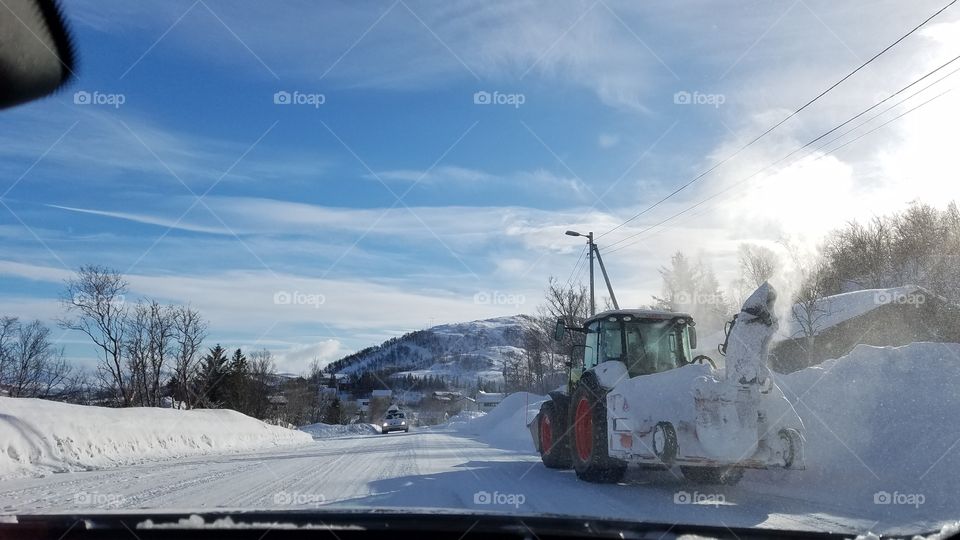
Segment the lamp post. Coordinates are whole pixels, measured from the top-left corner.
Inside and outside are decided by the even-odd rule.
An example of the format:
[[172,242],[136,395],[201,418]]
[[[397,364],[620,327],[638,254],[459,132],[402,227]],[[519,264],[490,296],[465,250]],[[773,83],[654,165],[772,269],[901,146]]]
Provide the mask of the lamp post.
[[599,264],[610,297],[615,309],[620,309],[614,293],[597,246],[594,242],[594,237],[592,231],[585,234],[570,230],[568,230],[564,233],[569,236],[587,238],[589,254],[590,274],[590,316],[595,315],[594,263],[594,255]]

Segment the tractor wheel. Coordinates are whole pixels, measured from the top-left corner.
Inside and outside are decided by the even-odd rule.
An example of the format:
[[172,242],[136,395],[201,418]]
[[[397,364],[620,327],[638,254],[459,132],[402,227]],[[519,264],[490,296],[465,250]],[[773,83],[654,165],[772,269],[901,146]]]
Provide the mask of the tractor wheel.
[[606,394],[593,379],[580,382],[573,394],[570,407],[570,422],[572,435],[570,455],[578,477],[589,482],[614,483],[621,480],[626,470],[626,463],[610,457],[608,452]]
[[697,484],[724,485],[736,485],[741,479],[743,475],[743,469],[736,467],[688,467],[680,466],[681,470],[685,479]]
[[571,467],[569,444],[569,434],[561,411],[557,410],[556,402],[546,400],[541,407],[539,417],[539,433],[540,437],[539,446],[542,460],[546,467],[557,469],[567,469]]

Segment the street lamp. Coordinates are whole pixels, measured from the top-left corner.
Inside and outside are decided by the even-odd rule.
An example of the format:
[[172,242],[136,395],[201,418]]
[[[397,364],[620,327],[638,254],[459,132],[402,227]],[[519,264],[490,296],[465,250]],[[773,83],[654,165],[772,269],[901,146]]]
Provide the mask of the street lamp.
[[597,246],[594,242],[594,236],[592,231],[585,234],[570,230],[566,230],[564,235],[575,237],[586,237],[587,241],[589,253],[590,275],[590,312],[591,316],[595,315],[594,263],[594,255],[598,262],[608,290],[610,297],[615,309],[620,309],[611,285]]

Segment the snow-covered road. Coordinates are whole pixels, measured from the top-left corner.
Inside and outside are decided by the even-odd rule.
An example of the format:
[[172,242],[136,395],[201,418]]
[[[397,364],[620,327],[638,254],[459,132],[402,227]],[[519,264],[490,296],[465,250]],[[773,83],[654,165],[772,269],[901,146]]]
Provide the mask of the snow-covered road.
[[311,508],[326,505],[334,506],[442,508],[531,514],[552,513],[657,521],[838,531],[891,530],[889,524],[855,516],[871,515],[869,508],[846,508],[757,493],[748,481],[732,489],[688,485],[669,472],[632,472],[621,485],[595,485],[579,481],[571,471],[546,470],[535,455],[494,448],[480,441],[453,432],[424,430],[383,436],[351,436],[319,440],[304,446],[262,452],[200,457],[96,471],[53,474],[45,477],[5,480],[0,487],[0,513],[81,512],[146,509],[183,510]]

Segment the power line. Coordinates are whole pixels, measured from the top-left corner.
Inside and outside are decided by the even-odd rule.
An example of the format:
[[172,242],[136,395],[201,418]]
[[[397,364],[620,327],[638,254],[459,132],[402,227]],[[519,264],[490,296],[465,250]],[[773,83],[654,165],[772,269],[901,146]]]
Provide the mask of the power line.
[[[925,106],[954,89],[950,88],[903,112],[884,122],[878,126],[864,133],[817,157],[814,161],[817,161],[871,134],[893,122]],[[677,218],[730,191],[764,170],[760,170],[744,179],[675,214],[652,225],[627,238],[636,237]],[[637,240],[603,253],[606,255],[610,255],[635,244],[641,240]],[[875,119],[891,109],[887,109],[881,113],[858,125],[859,127]],[[850,130],[819,147],[822,148],[854,130]],[[904,101],[923,91],[923,89],[903,100]],[[795,161],[799,161],[811,155],[807,155]]]
[[[839,124],[828,130],[774,162],[769,164],[735,183],[712,197],[725,193],[783,162],[797,153],[819,141],[828,135],[834,132],[926,79],[960,59],[960,54],[903,87],[871,106],[863,110]],[[874,116],[821,145],[800,159],[804,159],[815,151],[821,149],[866,124],[956,73],[959,69],[955,69],[931,83],[894,104]],[[612,248],[644,233],[651,229],[648,228],[606,246],[610,253],[615,252]]]
[[622,227],[648,212],[679,193],[729,161],[804,110],[868,65],[894,47],[941,13],[957,2],[959,0],[953,0],[928,17],[926,19],[857,67],[784,118],[738,149],[734,152],[656,202],[609,230],[597,236],[598,239]]
[[[581,264],[573,282],[572,281],[571,286],[575,283],[576,283],[580,282],[581,277],[585,269],[587,268],[587,264]],[[583,260],[586,261],[586,259]]]
[[565,283],[565,289],[569,287],[574,276],[574,274],[577,270],[586,252],[587,248],[585,245],[581,251],[579,256],[568,278]]

